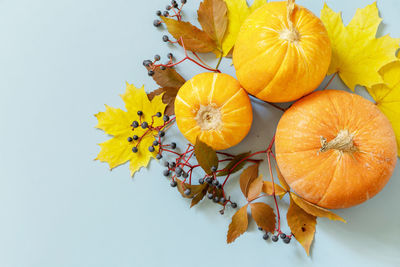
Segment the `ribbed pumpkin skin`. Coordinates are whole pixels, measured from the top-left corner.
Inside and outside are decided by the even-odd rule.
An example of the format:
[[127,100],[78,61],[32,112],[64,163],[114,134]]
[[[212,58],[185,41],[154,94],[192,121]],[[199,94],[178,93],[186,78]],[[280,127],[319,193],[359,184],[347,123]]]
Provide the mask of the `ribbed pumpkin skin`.
[[[281,172],[292,189],[303,198],[322,207],[333,209],[350,207],[362,203],[375,195],[383,188],[390,178],[397,162],[396,143],[394,132],[389,121],[374,104],[360,96],[342,91],[332,90],[327,90],[316,92],[300,100],[284,113],[278,124],[275,143],[277,162]],[[319,151],[321,147],[320,136],[325,137],[329,141],[335,138],[340,130],[347,130],[354,135],[354,145],[359,151],[352,153],[333,149],[323,152]]]
[[[251,103],[248,95],[236,79],[226,74],[203,73],[195,76],[181,87],[177,95],[175,102],[175,110],[176,120],[178,127],[184,136],[193,144],[196,142],[197,135],[201,140],[217,150],[226,149],[239,143],[246,136],[250,129],[252,122],[253,116]],[[201,106],[205,107],[210,105],[216,108],[221,113],[221,123],[217,129],[205,130],[200,127],[196,117]]]
[[300,35],[299,41],[292,42],[281,38],[280,33],[288,30],[286,1],[281,2],[270,2],[261,7],[248,17],[242,26],[233,53],[233,60],[239,82],[246,89],[248,93],[268,102],[286,102],[295,100],[315,90],[323,80],[326,75],[331,59],[331,47],[329,38],[326,30],[320,19],[308,10],[296,5],[292,18],[295,27]]

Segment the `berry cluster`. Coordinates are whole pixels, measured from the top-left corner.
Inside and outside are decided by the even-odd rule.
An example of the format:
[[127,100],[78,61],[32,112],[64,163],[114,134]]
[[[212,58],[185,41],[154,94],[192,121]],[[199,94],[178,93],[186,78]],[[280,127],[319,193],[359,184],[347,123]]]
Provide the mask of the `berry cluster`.
[[158,118],[162,117],[162,113],[158,112],[150,117],[152,122],[144,121],[144,116],[143,111],[137,111],[137,115],[139,116],[139,121],[134,120],[131,125],[133,133],[137,128],[141,127],[145,132],[140,136],[136,134],[127,138],[128,143],[136,142],[132,149],[133,154],[138,152],[138,148],[143,138],[147,135],[152,134],[155,139],[152,144],[152,145],[148,147],[149,152],[154,152],[157,146],[161,147],[156,157],[158,159],[162,159],[162,147],[165,146],[161,144],[161,138],[165,136],[165,132],[163,129],[172,121],[169,116],[165,115],[163,117],[163,121],[164,121],[163,125],[155,127],[154,124],[154,117],[158,117]]
[[[284,233],[280,231],[277,231],[279,232],[275,235],[272,235],[271,239],[273,242],[277,242],[279,240],[279,236],[285,244],[289,244],[293,235],[294,234],[287,235]],[[268,232],[265,232],[263,228],[259,227],[258,228],[259,230],[264,232],[263,237],[264,240],[268,240],[269,238],[270,237]]]
[[[180,21],[181,17],[181,13],[183,5],[186,4],[187,1],[185,0],[181,0],[181,6],[180,8],[176,0],[172,0],[171,3],[171,5],[167,5],[164,11],[158,10],[157,9],[156,14],[157,16],[172,17],[177,17]],[[153,21],[153,25],[156,27],[159,27],[162,23],[162,21],[158,19],[157,19]],[[172,12],[175,14],[171,15],[170,16],[170,12]]]
[[160,70],[164,70],[168,67],[170,67],[173,63],[173,59],[174,57],[172,53],[168,53],[167,56],[168,60],[169,61],[164,64],[156,65],[157,62],[161,60],[161,56],[157,54],[154,56],[154,60],[148,60],[148,59],[143,61],[143,66],[145,66],[148,70],[148,74],[149,76],[153,76],[155,74],[155,70],[158,66],[160,69]]

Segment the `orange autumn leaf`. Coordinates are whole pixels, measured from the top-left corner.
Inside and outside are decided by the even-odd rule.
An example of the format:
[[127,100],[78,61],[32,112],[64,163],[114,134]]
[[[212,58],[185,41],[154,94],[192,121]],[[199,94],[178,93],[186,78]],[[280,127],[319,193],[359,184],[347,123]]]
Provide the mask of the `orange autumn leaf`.
[[286,191],[290,191],[290,187],[287,183],[285,179],[279,169],[277,165],[276,168],[276,170],[279,181],[281,185]]
[[296,204],[292,197],[291,197],[290,201],[290,205],[287,214],[287,221],[290,228],[296,239],[303,247],[309,256],[310,251],[310,247],[313,241],[315,232],[316,223],[316,217],[306,212]]
[[157,95],[162,95],[162,99],[163,103],[167,105],[165,108],[164,114],[170,116],[174,114],[174,104],[177,92],[178,92],[179,88],[173,87],[164,87],[153,91],[148,94],[148,97],[150,101]]
[[167,67],[167,68],[163,70],[159,67],[155,68],[154,69],[149,66],[145,68],[148,70],[152,70],[154,73],[152,76],[153,80],[160,86],[164,88],[179,88],[187,81],[172,67]]
[[[273,186],[271,181],[264,181],[263,184],[262,188],[262,192],[266,193],[267,194],[272,196],[273,194]],[[280,197],[281,198],[288,192],[283,188],[277,184],[275,182],[275,195]]]
[[228,15],[227,17],[228,10],[226,4],[223,0],[205,0],[201,3],[197,12],[198,16],[198,20],[203,29],[210,37],[214,39],[216,43],[219,50],[222,50],[222,41],[225,35],[226,30],[228,25]]
[[290,195],[292,200],[301,208],[306,212],[314,216],[319,217],[325,217],[331,219],[329,220],[334,220],[341,221],[347,223],[344,219],[330,211],[326,209],[320,207],[312,203],[311,203],[304,199],[298,196],[291,192]]
[[253,165],[252,165],[247,168],[241,173],[239,183],[240,181],[240,187],[243,194],[247,199],[247,197],[248,193],[250,184],[258,177],[258,171],[259,165],[257,164]]
[[263,182],[262,175],[261,175],[258,177],[253,181],[251,183],[249,186],[248,194],[247,197],[248,201],[251,201],[258,197],[262,191],[263,186]]
[[275,230],[276,221],[275,214],[273,210],[270,206],[266,204],[261,202],[256,202],[258,203],[252,203],[250,204],[251,210],[251,214],[253,218],[256,222],[258,226],[259,227],[260,227],[265,231],[273,233]]
[[214,149],[209,146],[198,138],[197,137],[196,142],[194,149],[194,152],[197,160],[199,164],[202,168],[207,174],[211,174],[212,172],[212,167],[218,167],[218,158],[216,153]]
[[227,235],[227,243],[232,243],[238,237],[246,231],[248,227],[248,225],[247,204],[241,208],[233,215],[231,223],[230,223]]
[[[192,198],[196,196],[198,194],[202,192],[207,185],[208,184],[192,185],[188,184],[176,178],[175,179],[177,183],[177,188],[180,193],[181,193],[182,197],[187,198]],[[186,189],[190,189],[190,193],[191,194],[187,195],[184,193]]]
[[181,38],[182,38],[185,49],[195,52],[205,53],[214,51],[216,47],[216,43],[207,33],[192,25],[191,23],[168,18],[166,17],[161,17],[165,23],[167,27],[170,34],[177,40],[180,45],[182,45]]

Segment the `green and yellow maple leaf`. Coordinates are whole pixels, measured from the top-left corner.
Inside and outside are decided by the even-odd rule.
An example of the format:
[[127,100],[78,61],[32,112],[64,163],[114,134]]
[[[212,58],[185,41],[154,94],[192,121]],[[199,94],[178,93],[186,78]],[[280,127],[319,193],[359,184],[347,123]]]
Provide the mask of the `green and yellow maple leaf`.
[[391,123],[394,130],[396,136],[398,152],[398,156],[400,156],[400,60],[389,64],[383,67],[380,71],[384,84],[375,85],[369,88],[367,87],[368,91],[375,101],[379,109],[387,116]]
[[[149,130],[138,127],[133,130],[131,125],[133,121],[146,121],[150,123],[154,119],[153,127],[162,126],[164,123],[161,117],[151,117],[158,112],[163,112],[166,105],[162,100],[162,95],[157,95],[150,101],[143,87],[139,89],[133,85],[127,83],[126,92],[120,97],[123,99],[127,111],[117,108],[106,106],[105,112],[100,112],[95,115],[98,121],[97,128],[114,137],[109,140],[100,144],[101,150],[96,159],[109,164],[110,170],[130,160],[130,170],[131,176],[142,167],[146,167],[153,156],[153,159],[158,152],[158,149],[151,153],[147,148],[153,144],[154,136],[158,133],[154,130]],[[136,141],[129,142],[128,138],[134,135],[141,137]],[[137,154],[132,152],[132,148],[137,145],[138,150]],[[142,111],[143,115],[139,119],[138,111]]]
[[336,13],[325,4],[321,12],[321,18],[328,32],[332,46],[332,58],[328,73],[329,75],[337,72],[345,84],[353,91],[357,84],[363,86],[370,87],[376,84],[383,83],[383,80],[378,71],[385,65],[397,60],[395,53],[399,47],[400,39],[391,38],[388,34],[379,38],[375,38],[378,27],[382,20],[379,16],[376,2],[362,9],[358,9],[355,15],[347,26],[344,26],[340,13]]
[[[241,26],[246,18],[254,11],[261,6],[266,3],[266,0],[255,0],[251,6],[248,6],[246,0],[225,0],[228,10],[228,21],[229,19],[227,30],[222,42],[222,46],[223,56],[227,56],[233,47],[235,43]],[[217,56],[220,56],[217,51]]]

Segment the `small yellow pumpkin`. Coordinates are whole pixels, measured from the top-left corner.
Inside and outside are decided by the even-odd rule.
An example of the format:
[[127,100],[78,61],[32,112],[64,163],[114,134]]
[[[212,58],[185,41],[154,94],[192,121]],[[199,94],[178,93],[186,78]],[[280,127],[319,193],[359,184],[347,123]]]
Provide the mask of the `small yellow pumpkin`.
[[260,7],[246,19],[242,26],[235,45],[233,55],[233,60],[238,80],[248,93],[268,102],[286,102],[295,100],[315,90],[323,80],[326,75],[331,59],[331,46],[327,32],[321,20],[305,8],[294,4],[293,0],[277,2],[270,2]]

